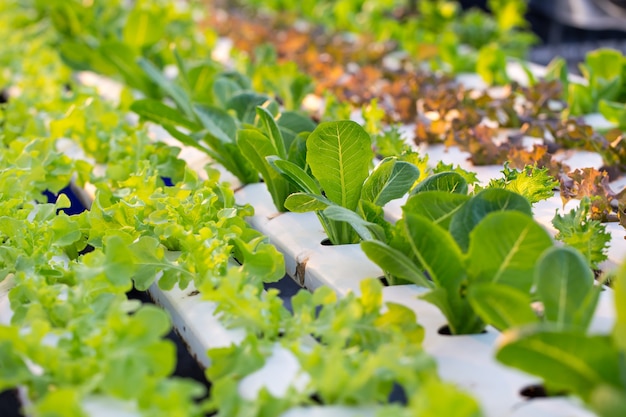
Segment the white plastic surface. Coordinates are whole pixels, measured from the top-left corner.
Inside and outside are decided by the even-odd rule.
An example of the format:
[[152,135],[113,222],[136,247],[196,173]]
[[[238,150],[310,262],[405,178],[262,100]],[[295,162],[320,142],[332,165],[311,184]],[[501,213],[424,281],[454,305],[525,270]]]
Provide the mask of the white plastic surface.
[[320,243],[327,238],[315,213],[278,213],[264,184],[253,184],[243,188],[236,193],[236,202],[250,204],[255,207],[255,216],[249,219],[251,226],[268,236],[271,242],[285,257],[286,270],[300,285],[312,290],[326,284],[342,295],[349,291],[359,292],[359,283],[363,278],[382,276],[382,270],[366,257],[358,245],[325,246]]
[[292,409],[280,416],[282,417],[374,417],[376,414],[376,407],[358,407],[336,406],[314,406],[310,407],[300,407]]
[[[582,408],[575,398],[547,398],[528,400],[521,396],[520,392],[524,387],[541,382],[535,378],[517,370],[505,367],[494,359],[494,351],[499,332],[489,326],[487,333],[477,335],[447,336],[438,334],[439,328],[447,323],[445,318],[436,307],[417,298],[427,290],[411,285],[383,288],[383,301],[398,303],[409,307],[418,315],[418,321],[425,329],[424,350],[437,360],[439,373],[444,380],[452,381],[476,397],[482,406],[486,416],[493,417],[509,416],[558,417],[587,417],[593,414]],[[604,333],[613,326],[614,318],[611,291],[602,292],[599,308],[595,315],[591,328],[592,332]]]
[[263,387],[275,397],[280,398],[287,394],[290,387],[303,392],[310,380],[310,376],[302,371],[298,360],[292,352],[284,348],[279,345],[275,345],[272,354],[266,361],[264,367],[242,379],[239,384],[238,390],[240,395],[245,399],[252,400],[256,398]]
[[135,403],[127,401],[123,401],[104,396],[94,395],[86,398],[82,403],[83,408],[86,414],[90,417],[137,417],[141,415]]
[[157,283],[153,283],[148,290],[155,303],[166,309],[170,313],[174,327],[186,343],[192,356],[201,364],[206,367],[211,364],[207,355],[208,348],[226,347],[241,341],[245,336],[244,331],[226,329],[215,314],[216,304],[201,299],[201,296],[192,284],[184,290],[180,290],[177,286],[168,291],[164,291],[159,288]]
[[10,307],[10,303],[9,299],[8,294],[10,290],[14,284],[12,276],[9,276],[0,282],[0,325],[8,325],[10,324],[13,313]]

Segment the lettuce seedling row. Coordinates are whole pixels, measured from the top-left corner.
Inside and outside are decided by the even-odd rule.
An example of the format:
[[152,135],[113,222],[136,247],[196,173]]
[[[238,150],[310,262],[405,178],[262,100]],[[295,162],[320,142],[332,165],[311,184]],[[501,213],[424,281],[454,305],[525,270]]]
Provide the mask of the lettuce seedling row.
[[[425,350],[438,360],[439,369],[443,378],[457,383],[479,398],[489,416],[510,415],[514,412],[524,412],[525,407],[530,407],[535,415],[588,415],[586,411],[566,400],[556,399],[525,401],[519,394],[522,388],[537,382],[535,378],[529,377],[496,363],[493,358],[493,346],[498,334],[494,329],[489,329],[488,334],[471,336],[444,336],[437,334],[446,321],[439,311],[431,305],[416,298],[423,290],[414,285],[385,287],[385,300],[399,302],[415,310],[419,321],[426,329]],[[360,281],[367,277],[382,276],[382,271],[365,256],[357,245],[322,246],[320,239],[323,231],[313,216],[305,217],[291,212],[292,217],[272,211],[271,200],[263,188],[255,185],[255,190],[249,190],[250,185],[237,193],[241,203],[253,204],[258,210],[251,220],[251,224],[269,236],[271,240],[285,255],[288,267],[287,272],[308,289],[314,289],[324,285],[329,286],[342,295],[358,291]],[[610,290],[603,293],[595,320],[594,331],[605,332],[613,325],[613,308]],[[543,414],[542,403],[549,403],[545,407],[549,410],[556,401],[561,414]],[[302,236],[309,235],[298,247],[292,236]],[[306,232],[312,228],[311,223],[317,226],[317,231]],[[289,257],[295,260],[289,263]]]
[[[523,404],[515,415],[530,415],[545,409],[557,408],[564,414],[586,416],[587,412],[574,405],[568,400],[559,399],[537,400],[526,404],[519,394],[521,388],[537,380],[505,368],[493,362],[491,348],[497,334],[492,328],[486,335],[449,337],[438,335],[437,330],[445,323],[445,319],[430,305],[415,299],[421,290],[414,286],[398,286],[385,288],[386,300],[403,302],[416,310],[421,323],[432,321],[431,325],[427,326],[427,338],[424,345],[438,358],[442,375],[478,393],[489,415],[499,415],[511,411],[502,405],[504,398],[509,398],[511,410]],[[343,245],[332,247],[323,247],[321,242],[325,236],[316,218],[312,214],[280,213],[275,210],[271,198],[263,184],[243,186],[237,193],[238,202],[252,204],[256,209],[256,214],[249,220],[253,226],[269,236],[274,244],[286,255],[287,270],[299,284],[311,290],[326,284],[342,295],[351,291],[359,292],[359,281],[366,277],[382,275],[382,271],[367,259],[356,245]],[[603,294],[594,324],[596,331],[606,331],[612,324],[612,307],[609,292]],[[513,381],[507,395],[495,394],[493,389],[504,386],[502,381]],[[471,351],[465,360],[454,359],[454,354]],[[489,167],[484,170],[492,175],[500,173],[496,167]],[[483,361],[492,368],[492,372],[487,372],[483,366],[475,366]],[[388,218],[397,218],[398,212],[387,211]],[[481,375],[483,386],[474,379]],[[468,366],[469,370],[463,371],[463,365]],[[428,334],[435,340],[429,342]]]
[[[525,403],[516,410],[519,415],[532,415],[544,409],[554,412],[553,408],[558,408],[560,413],[547,415],[584,415],[588,413],[565,399],[536,400],[526,404],[519,395],[519,389],[537,380],[505,368],[493,362],[491,348],[497,333],[492,329],[485,335],[448,337],[438,335],[436,331],[446,322],[431,305],[415,300],[420,290],[412,285],[385,288],[386,299],[394,301],[400,300],[417,310],[420,323],[431,315],[433,324],[426,331],[436,340],[431,342],[435,356],[439,359],[440,369],[443,375],[478,393],[489,415],[501,415]],[[299,284],[311,290],[326,284],[342,295],[352,291],[359,292],[359,282],[365,277],[382,275],[382,271],[364,256],[357,245],[344,245],[333,247],[322,247],[321,242],[325,236],[314,215],[280,212],[275,211],[271,198],[262,183],[243,187],[236,193],[238,202],[253,204],[257,213],[249,220],[253,226],[270,237],[272,241],[286,256],[287,270]],[[605,331],[612,325],[610,296],[603,295],[595,323],[597,328]],[[494,394],[493,389],[504,385],[501,381],[513,381],[506,395]],[[481,367],[475,367],[479,356],[499,375],[495,377]],[[499,174],[499,167],[487,167],[482,170],[486,180]],[[472,351],[465,361],[451,359],[456,353]],[[454,151],[450,151],[453,156],[447,162],[461,162],[463,166],[470,167],[462,157],[454,158]],[[387,210],[387,218],[399,218],[399,211]],[[547,204],[542,210],[549,211],[559,207]],[[470,371],[458,371],[464,367],[459,362],[469,366]],[[484,377],[481,384],[476,382],[477,374]],[[509,405],[503,407],[503,398],[509,398]],[[203,158],[199,156],[194,163],[204,163]],[[429,347],[428,335],[424,346]],[[480,354],[468,346],[475,346]],[[408,293],[414,297],[405,297]]]
[[[358,284],[364,277],[381,275],[382,271],[369,261],[356,245],[344,245],[326,248],[320,244],[325,235],[313,213],[278,213],[273,206],[271,198],[262,184],[248,185],[237,192],[239,203],[250,203],[256,207],[256,214],[250,220],[252,225],[267,234],[286,256],[287,270],[302,285],[312,290],[322,285],[329,285],[341,294],[358,290]],[[477,385],[483,389],[483,404],[487,407],[490,402],[494,402],[493,416],[509,410],[500,409],[504,395],[492,392],[495,386],[502,388],[503,380],[513,381],[514,389],[509,390],[508,396],[514,405],[525,404],[517,391],[536,380],[507,369],[493,362],[490,345],[497,335],[491,328],[487,335],[450,337],[437,335],[437,331],[446,321],[431,305],[415,300],[420,291],[416,286],[399,286],[385,288],[386,300],[405,303],[417,310],[419,321],[424,324],[432,316],[432,325],[427,326],[427,338],[424,346],[430,347],[428,335],[434,338],[432,351],[438,359],[442,375],[467,387],[476,389]],[[596,330],[607,330],[611,325],[612,308],[609,297],[605,295],[598,310],[596,321]],[[563,413],[571,413],[570,402],[559,399],[549,399],[546,408],[552,408],[556,402]],[[541,412],[535,408],[542,409],[539,400],[518,409],[525,413],[530,407],[533,413]],[[455,353],[472,351],[465,361],[451,358]],[[493,372],[488,372],[481,366],[476,366],[479,357],[493,368]],[[459,372],[463,363],[475,372]],[[474,379],[478,376],[484,376],[484,385],[479,385]],[[575,407],[577,414],[582,416],[586,413]]]
[[[577,415],[584,416],[586,412],[575,406],[570,401],[559,399],[537,400],[519,408],[523,401],[518,394],[518,388],[531,383],[535,380],[494,363],[490,346],[497,335],[491,328],[487,335],[449,337],[438,335],[437,330],[446,322],[432,306],[416,299],[420,290],[414,286],[398,286],[385,289],[385,299],[411,306],[418,314],[418,320],[424,324],[432,320],[432,324],[426,325],[427,338],[424,345],[437,358],[442,375],[475,393],[481,399],[487,415],[500,415],[515,409],[523,415],[531,408],[533,415],[542,415],[543,406],[549,409],[558,403],[559,413],[545,415]],[[344,245],[333,247],[322,247],[321,242],[325,236],[314,215],[277,212],[266,189],[261,183],[241,188],[236,194],[238,202],[252,204],[257,210],[250,223],[269,237],[287,256],[288,270],[301,285],[313,290],[324,285],[329,286],[342,295],[352,292],[359,292],[359,282],[366,277],[382,275],[382,271],[364,256],[357,245]],[[210,303],[196,302],[193,286],[187,290],[162,292],[154,284],[150,291],[158,303],[168,308],[187,341],[198,352],[206,351],[208,347],[216,347],[215,342],[227,344],[237,339],[231,332],[221,333],[224,329],[219,323],[206,324],[206,317],[212,317]],[[196,325],[190,319],[200,312],[204,315],[202,325],[214,329],[219,338],[200,340],[202,332],[194,332],[190,327]],[[272,385],[285,377],[277,378],[274,373],[267,382],[248,382],[247,386]],[[187,151],[189,159],[195,164],[204,163],[204,156]],[[610,328],[610,318],[600,316],[600,328]],[[603,297],[603,307],[599,311],[612,311],[607,305],[611,303]],[[502,381],[510,382],[514,389],[503,390],[505,385]],[[349,415],[350,411],[341,410],[339,415]],[[397,217],[397,213],[388,213],[388,217]],[[455,358],[459,352],[463,352],[461,359]],[[500,393],[493,392],[496,387],[502,389]],[[511,402],[503,406],[505,397]],[[330,408],[331,413],[336,413],[338,409]],[[297,246],[301,242],[306,242],[304,247]],[[274,359],[282,359],[280,352]],[[486,371],[491,366],[494,373]],[[288,362],[288,356],[281,355]],[[407,299],[406,294],[414,295]],[[485,364],[477,367],[484,360]],[[476,376],[485,377],[477,380]]]
[[[492,344],[497,333],[489,328],[486,334],[470,336],[445,336],[437,333],[446,320],[437,309],[416,297],[422,290],[414,285],[387,287],[383,292],[385,299],[398,302],[418,312],[418,320],[423,321],[426,327],[425,348],[434,350],[435,357],[440,363],[441,373],[476,394],[482,401],[487,415],[560,415],[564,413],[575,416],[589,414],[570,399],[553,399],[529,402],[519,407],[518,385],[523,382],[536,380],[515,371],[507,370],[492,363]],[[236,197],[239,202],[251,203],[259,210],[250,220],[255,227],[267,234],[288,257],[287,268],[296,281],[309,289],[329,287],[345,299],[351,298],[351,293],[371,294],[371,289],[363,278],[382,275],[382,270],[365,258],[357,245],[321,246],[324,235],[314,216],[294,213],[278,213],[267,190],[260,185],[237,187]],[[217,339],[202,339],[201,332],[185,329],[197,313],[208,314],[213,318],[216,305],[209,302],[199,302],[194,286],[182,291],[162,291],[153,284],[150,291],[158,302],[170,309],[182,333],[186,334],[189,344],[200,350],[218,346],[249,336],[236,331],[226,331],[219,321],[203,321],[201,325],[210,325]],[[279,397],[291,385],[297,387],[307,375],[297,374],[299,362],[284,349],[277,349],[270,354],[264,367],[249,375],[239,383],[239,393],[242,398],[255,397],[263,386]],[[612,292],[607,290],[603,294],[592,327],[593,331],[607,332],[613,324]],[[316,416],[320,413],[344,416],[354,412],[359,414],[373,412],[333,407],[306,410]],[[488,367],[492,366],[495,372],[501,372],[500,377],[476,380],[476,373],[488,377],[487,372],[476,370],[476,362],[482,362],[483,355]],[[94,397],[87,408],[90,414],[97,415],[108,400]],[[152,79],[159,79],[160,75],[154,75],[154,69],[145,63],[141,64]],[[118,404],[107,411],[123,415],[124,404]],[[399,218],[399,210],[387,209],[386,218]],[[190,152],[186,157],[195,164],[203,160]],[[501,395],[492,391],[495,386],[504,388]],[[0,297],[0,308],[6,305],[6,295],[4,300]],[[292,415],[302,410],[291,410],[285,415]],[[147,81],[143,73],[138,85]],[[148,241],[139,239],[130,246]],[[189,116],[197,109],[187,108]],[[279,370],[283,372],[277,380],[275,373]],[[179,138],[185,138],[184,133],[179,132]],[[298,375],[292,384],[285,382],[291,380]],[[141,14],[133,18],[144,18]],[[173,93],[174,99],[181,98]]]

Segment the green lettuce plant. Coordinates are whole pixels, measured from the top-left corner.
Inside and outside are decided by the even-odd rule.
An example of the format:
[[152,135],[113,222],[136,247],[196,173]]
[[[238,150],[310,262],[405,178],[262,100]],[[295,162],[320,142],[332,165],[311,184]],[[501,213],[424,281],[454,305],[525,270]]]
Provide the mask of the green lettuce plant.
[[[242,154],[261,175],[272,197],[274,204],[279,211],[285,211],[285,201],[289,195],[299,190],[292,183],[273,168],[270,162],[272,158],[281,158],[291,162],[301,169],[306,169],[306,140],[307,134],[303,132],[297,136],[283,133],[273,115],[265,108],[257,106],[257,115],[260,122],[260,128],[252,128],[242,129],[237,132],[237,145]],[[304,123],[296,122],[299,124],[298,129],[305,129]],[[316,126],[310,121],[311,131]],[[279,122],[283,115],[279,115]]]
[[[208,299],[218,300],[227,321],[234,326],[243,326],[251,332],[241,344],[209,350],[209,355],[215,365],[206,371],[213,384],[213,395],[209,401],[210,409],[221,415],[242,415],[252,409],[255,413],[270,412],[275,415],[293,407],[318,403],[325,405],[342,405],[373,408],[380,415],[399,416],[442,411],[449,411],[446,415],[463,417],[481,415],[478,404],[466,394],[438,379],[434,362],[420,349],[424,331],[415,321],[416,317],[407,307],[393,303],[383,303],[382,285],[375,279],[363,280],[359,296],[353,293],[339,299],[333,290],[323,286],[312,293],[301,291],[292,299],[293,313],[289,315],[278,299],[275,290],[257,294],[250,290],[242,277],[233,276],[231,280],[222,281],[219,288],[203,286],[203,293]],[[244,377],[260,369],[276,344],[291,351],[297,358],[303,372],[310,377],[299,388],[291,387],[285,396],[277,398],[262,390],[255,399],[242,398],[237,386]],[[403,390],[409,399],[407,406],[387,403],[394,386]],[[258,311],[266,311],[270,314],[259,315]],[[318,342],[309,339],[312,334]]]
[[295,164],[287,160],[276,158],[271,159],[272,165],[301,191],[289,196],[285,202],[285,208],[295,212],[316,211],[331,243],[336,244],[344,244],[355,243],[362,239],[376,238],[384,240],[384,228],[386,224],[383,217],[382,207],[388,202],[405,194],[413,185],[419,176],[419,169],[411,163],[393,157],[385,159],[370,173],[369,168],[374,156],[370,137],[360,125],[351,121],[323,122],[306,139],[306,162],[311,174]]
[[[567,295],[565,303],[556,303],[563,308],[554,309],[552,321],[513,328],[504,333],[495,357],[503,363],[542,378],[546,387],[549,392],[562,392],[578,396],[592,411],[603,417],[615,417],[623,415],[626,411],[626,363],[624,359],[626,352],[626,312],[623,308],[626,304],[626,269],[623,264],[617,273],[613,296],[616,313],[616,322],[611,333],[590,335],[585,327],[559,319],[570,316],[576,316],[576,296]],[[590,305],[585,315],[591,316],[593,309]],[[581,294],[579,290],[568,284],[575,294]],[[563,252],[555,257],[570,256]],[[585,263],[582,259],[578,264]],[[555,299],[555,293],[550,298]]]
[[623,126],[623,104],[626,100],[626,59],[622,53],[616,50],[605,48],[601,48],[590,52],[586,55],[584,63],[580,64],[580,70],[587,83],[570,82],[567,73],[567,67],[563,58],[555,58],[548,66],[547,77],[560,80],[564,86],[564,98],[568,103],[570,114],[574,116],[587,114],[599,111],[608,119]]
[[[469,289],[468,296],[474,309],[486,322],[501,330],[529,324],[544,323],[554,329],[578,328],[585,332],[590,323],[602,289],[602,285],[594,285],[594,276],[585,259],[579,252],[570,247],[552,247],[544,252],[537,262],[534,272],[533,292],[524,292],[516,288],[495,283],[483,284]],[[533,300],[541,303],[542,311],[538,314],[530,307]]]
[[554,196],[554,191],[559,185],[559,181],[550,175],[547,168],[540,168],[535,165],[526,165],[523,170],[511,169],[508,162],[505,162],[502,172],[502,178],[492,179],[485,188],[503,188],[517,193],[527,198],[531,205],[533,205],[538,202]]
[[[258,122],[274,142],[272,151],[265,146],[264,152],[275,152],[279,155],[286,154],[285,142],[289,145],[300,132],[312,130],[313,124],[310,119],[293,112],[282,112],[275,122],[268,120],[278,116],[279,112],[278,104],[267,96],[248,90],[248,80],[237,75],[229,73],[216,75],[212,84],[213,95],[201,104],[194,102],[189,91],[167,78],[148,61],[141,61],[141,65],[150,76],[167,94],[175,104],[175,108],[153,99],[142,99],[136,101],[129,107],[144,119],[159,124],[183,144],[194,147],[209,155],[245,184],[259,181],[259,169],[268,174],[265,168],[246,146],[246,153],[251,158],[245,157],[237,143],[238,130]],[[183,79],[190,79],[192,75],[183,73]],[[265,111],[256,111],[260,105]],[[253,145],[244,139],[247,145]],[[181,63],[180,70],[185,70]],[[264,141],[257,136],[260,142]]]
[[373,240],[362,242],[361,246],[368,257],[382,268],[390,282],[412,282],[430,289],[421,297],[438,307],[447,319],[450,330],[453,334],[477,333],[484,329],[485,323],[471,305],[468,295],[474,286],[492,283],[517,289],[528,294],[533,284],[534,265],[545,249],[552,247],[552,240],[545,230],[531,218],[530,204],[522,196],[506,190],[494,188],[485,190],[470,198],[467,194],[445,191],[422,191],[410,197],[403,209],[403,218],[395,226],[392,240],[388,243]]
[[581,200],[579,207],[563,215],[556,214],[552,220],[552,224],[558,231],[555,238],[576,249],[584,256],[588,264],[593,270],[600,270],[600,264],[607,259],[608,245],[611,239],[611,235],[606,230],[606,225],[597,220],[592,219],[590,215],[591,203],[590,198],[586,197]]

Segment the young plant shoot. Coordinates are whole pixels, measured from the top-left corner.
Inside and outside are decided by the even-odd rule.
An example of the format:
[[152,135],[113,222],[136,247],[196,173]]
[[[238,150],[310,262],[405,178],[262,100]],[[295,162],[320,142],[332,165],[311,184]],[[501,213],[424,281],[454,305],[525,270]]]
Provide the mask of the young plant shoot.
[[295,212],[317,211],[316,212],[332,244],[348,244],[370,239],[385,240],[385,228],[387,224],[383,217],[382,207],[388,202],[402,196],[410,190],[419,176],[419,169],[413,164],[394,157],[384,159],[370,174],[369,168],[374,156],[370,137],[360,125],[351,121],[323,122],[310,134],[306,142],[306,161],[310,174],[306,170],[292,162],[281,158],[269,158],[275,169],[291,182],[300,191],[289,196],[285,202],[285,208]]

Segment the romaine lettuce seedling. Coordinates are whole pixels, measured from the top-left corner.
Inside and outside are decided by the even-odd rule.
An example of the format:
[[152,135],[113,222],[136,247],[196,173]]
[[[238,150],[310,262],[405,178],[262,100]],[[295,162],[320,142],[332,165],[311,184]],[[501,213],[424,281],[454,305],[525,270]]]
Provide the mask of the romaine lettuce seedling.
[[[526,326],[508,331],[503,334],[496,356],[500,362],[519,369],[542,378],[548,392],[564,392],[578,396],[600,417],[616,417],[626,415],[626,309],[626,265],[624,263],[617,274],[614,291],[617,321],[611,334],[589,335],[586,331],[586,326],[576,326],[558,319],[568,316],[567,311],[575,314],[576,303],[582,301],[576,294],[581,295],[583,290],[576,289],[573,282],[565,286],[574,291],[574,296],[563,294],[563,290],[552,293],[549,298],[556,300],[559,296],[567,302],[554,304],[561,305],[563,309],[553,309],[550,322]],[[591,316],[593,312],[593,307],[583,303],[583,307],[590,307],[585,314]],[[553,251],[551,256],[558,257],[571,256]],[[601,291],[594,288],[590,293]],[[577,273],[570,267],[570,272]],[[558,320],[555,326],[553,319]]]
[[[580,329],[584,331],[589,325],[601,291],[601,286],[594,285],[594,276],[585,259],[579,252],[570,247],[551,247],[543,253],[537,262],[534,272],[533,294],[513,287],[492,283],[475,286],[468,291],[468,297],[474,309],[484,321],[501,330],[505,330],[522,325],[544,323],[552,329]],[[531,307],[532,300],[540,301],[543,310],[540,315],[536,314]]]
[[564,58],[555,58],[548,67],[547,78],[558,79],[564,84],[565,98],[568,102],[570,114],[574,116],[587,114],[599,111],[609,119],[619,122],[623,116],[623,104],[626,100],[626,57],[619,51],[605,48],[592,51],[586,55],[584,63],[580,64],[580,70],[586,81],[585,85],[569,81],[567,74]]
[[374,156],[370,137],[360,125],[351,121],[323,122],[309,136],[306,143],[307,150],[306,161],[312,175],[286,159],[270,158],[274,167],[301,191],[286,198],[285,207],[294,212],[316,211],[331,243],[336,244],[356,243],[362,239],[385,239],[384,229],[387,224],[383,218],[382,207],[388,202],[404,195],[413,185],[419,176],[419,169],[414,165],[394,157],[383,160],[370,174],[369,167]]
[[[212,100],[215,104],[207,104],[205,96],[202,104],[192,101],[193,93],[168,79],[149,61],[143,60],[139,62],[153,81],[161,87],[176,106],[171,107],[157,100],[151,99],[136,100],[130,108],[144,119],[159,124],[183,144],[194,147],[206,153],[233,174],[244,184],[259,182],[259,162],[252,163],[250,159],[244,156],[237,142],[238,130],[247,125],[252,125],[259,120],[273,140],[291,141],[301,131],[310,131],[314,126],[313,122],[305,117],[293,112],[284,112],[275,124],[268,128],[268,117],[272,119],[279,114],[279,105],[267,96],[249,91],[248,81],[241,74],[225,73],[216,75],[212,83],[213,91]],[[276,148],[267,152],[287,152],[281,142],[276,142]],[[185,80],[194,79],[195,72],[191,70],[180,77]],[[257,117],[257,107],[262,107],[265,111]],[[180,63],[178,71],[185,71],[186,67]],[[277,204],[278,209],[282,209],[282,204]],[[204,67],[193,67],[198,70]]]
[[[257,115],[263,128],[252,128],[242,129],[237,132],[237,144],[241,153],[262,176],[272,197],[274,204],[279,211],[285,211],[285,201],[289,195],[299,190],[277,171],[273,168],[268,159],[273,157],[282,158],[290,161],[300,168],[305,169],[306,159],[306,133],[296,136],[288,136],[283,134],[272,114],[265,108],[257,106]],[[309,119],[303,117],[296,127],[298,131],[315,128],[314,123]],[[279,114],[278,121],[283,117]]]
[[367,256],[384,270],[391,283],[406,281],[432,289],[421,297],[437,306],[446,317],[450,331],[454,334],[478,333],[484,329],[485,323],[470,303],[468,294],[475,286],[498,285],[529,294],[533,281],[534,266],[544,250],[552,246],[552,240],[546,231],[532,219],[530,205],[524,197],[506,190],[494,188],[485,190],[471,198],[465,194],[446,191],[425,191],[411,196],[403,210],[403,219],[396,224],[389,242],[367,241],[360,243]]

